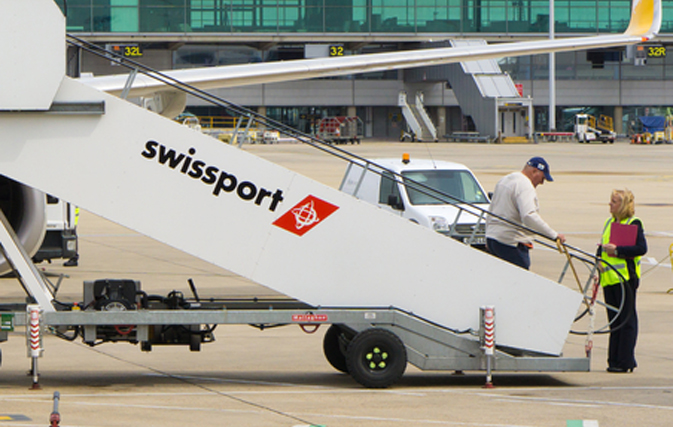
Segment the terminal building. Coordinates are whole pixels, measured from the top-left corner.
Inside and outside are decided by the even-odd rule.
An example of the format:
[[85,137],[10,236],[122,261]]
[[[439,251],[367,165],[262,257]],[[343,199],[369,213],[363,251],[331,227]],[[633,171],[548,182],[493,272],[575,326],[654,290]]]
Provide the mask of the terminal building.
[[[104,47],[123,46],[126,54],[152,68],[163,70],[405,50],[450,45],[452,40],[497,43],[549,37],[549,1],[529,0],[55,0],[67,16],[67,33]],[[461,67],[457,64],[303,81],[245,86],[214,91],[217,95],[309,133],[319,118],[327,116],[357,116],[363,121],[365,137],[396,139],[408,128],[399,99],[403,93],[411,105],[418,96],[435,126],[438,138],[458,132],[475,131],[487,137],[522,135],[549,130],[550,74],[550,54],[509,58]],[[639,116],[668,114],[673,101],[673,55],[666,56],[666,45],[672,41],[673,20],[665,12],[659,39],[641,48],[555,53],[555,130],[571,131],[576,113],[612,116],[617,134],[632,133]],[[555,0],[555,38],[624,32],[630,19],[630,0]],[[123,73],[129,71],[104,59],[82,55],[78,62],[80,71],[97,75]],[[189,99],[187,111],[198,116],[221,116],[223,112],[196,99]],[[673,1],[663,0],[663,10],[673,10]]]

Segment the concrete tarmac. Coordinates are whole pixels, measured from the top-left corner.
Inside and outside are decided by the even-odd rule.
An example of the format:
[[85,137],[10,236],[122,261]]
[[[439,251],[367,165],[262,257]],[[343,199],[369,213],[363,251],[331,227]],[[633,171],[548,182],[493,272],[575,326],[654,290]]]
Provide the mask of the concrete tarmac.
[[[640,333],[637,351],[638,367],[633,374],[612,374],[605,372],[607,335],[595,335],[591,373],[495,373],[493,389],[484,389],[484,373],[427,372],[409,366],[401,382],[386,390],[367,390],[331,367],[322,354],[324,327],[310,335],[293,326],[262,331],[246,326],[219,326],[215,332],[217,340],[193,354],[185,347],[157,347],[145,354],[137,346],[121,343],[92,347],[46,335],[44,357],[39,360],[41,390],[30,390],[24,330],[11,333],[9,341],[1,344],[0,393],[0,426],[34,426],[48,424],[54,390],[60,392],[62,426],[256,426],[287,427],[306,425],[382,427],[387,426],[522,426],[527,427],[566,426],[567,420],[596,420],[601,427],[669,426],[673,419],[673,293],[666,293],[673,285],[669,248],[673,241],[673,145],[637,146],[625,143],[605,144],[549,143],[534,145],[498,145],[455,143],[400,143],[369,142],[345,148],[367,158],[398,157],[405,151],[413,157],[455,161],[469,165],[489,192],[506,173],[521,169],[527,158],[540,155],[548,159],[555,181],[537,188],[542,215],[553,227],[567,236],[569,244],[594,253],[607,212],[611,189],[627,187],[636,195],[636,214],[643,220],[649,246],[638,296]],[[272,291],[84,211],[79,226],[81,260],[79,267],[67,268],[58,263],[39,265],[52,275],[65,274],[58,296],[63,301],[81,301],[82,281],[106,278],[139,279],[147,292],[165,294],[174,288],[189,295],[188,278],[194,279],[201,296],[278,296]],[[307,147],[288,143],[275,145],[251,145],[242,148],[337,188],[346,165]],[[539,247],[532,252],[533,270],[554,279],[559,273],[559,255]],[[0,297],[3,301],[20,300],[24,294],[15,279],[1,279]],[[582,356],[585,337],[569,335],[564,351],[566,356]],[[600,311],[595,324],[604,324],[605,315]],[[554,302],[529,301],[534,305]]]

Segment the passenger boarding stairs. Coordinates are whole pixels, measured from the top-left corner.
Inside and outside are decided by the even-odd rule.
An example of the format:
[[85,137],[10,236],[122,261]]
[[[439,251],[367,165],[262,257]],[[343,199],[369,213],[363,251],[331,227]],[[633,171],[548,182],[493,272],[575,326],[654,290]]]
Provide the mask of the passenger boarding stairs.
[[423,92],[417,92],[415,96],[415,100],[414,104],[409,105],[406,92],[403,91],[398,94],[398,105],[401,109],[406,122],[411,131],[411,141],[437,141],[437,130],[424,107]]
[[[22,108],[7,109],[8,98],[0,98],[0,173],[17,181],[73,203],[89,211],[317,308],[346,307],[361,309],[357,322],[367,322],[367,307],[394,307],[449,331],[478,331],[480,307],[495,305],[497,314],[496,345],[520,354],[559,356],[584,295],[556,282],[510,264],[287,169],[63,75],[60,53],[45,49],[40,68],[33,67],[29,55],[0,64],[0,79],[9,72],[44,83],[47,87],[26,99]],[[131,64],[141,73],[150,74],[173,86],[286,134],[340,159],[355,160],[367,168],[377,168],[371,162],[199,90],[189,88],[168,77],[125,59],[118,59],[122,65]],[[111,53],[72,37],[67,41],[109,60]],[[30,52],[42,38],[17,37]],[[424,356],[409,349],[410,357],[420,366]],[[437,193],[417,182],[417,188]],[[58,163],[60,172],[53,174],[53,165]]]

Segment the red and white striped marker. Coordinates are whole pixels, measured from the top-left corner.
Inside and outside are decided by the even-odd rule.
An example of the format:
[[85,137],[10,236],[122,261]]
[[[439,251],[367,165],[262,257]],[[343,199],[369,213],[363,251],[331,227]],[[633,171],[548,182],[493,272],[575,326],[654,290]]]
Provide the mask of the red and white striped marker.
[[485,306],[484,309],[484,339],[485,355],[494,355],[495,341],[494,306]]
[[28,357],[41,357],[43,351],[42,346],[40,322],[41,316],[41,310],[39,305],[27,305],[28,323],[27,333],[28,347]]
[[487,375],[485,388],[493,388],[492,377],[492,363],[495,353],[495,316],[494,312],[495,310],[494,306],[485,306],[481,308],[482,315],[483,329],[484,334],[483,339],[483,348],[487,364]]
[[31,371],[33,378],[33,383],[31,389],[35,390],[40,388],[38,381],[39,377],[37,365],[37,359],[42,356],[43,352],[41,334],[41,315],[42,311],[39,305],[28,305],[27,307],[28,325],[26,329],[28,349],[28,355],[31,359],[32,365]]

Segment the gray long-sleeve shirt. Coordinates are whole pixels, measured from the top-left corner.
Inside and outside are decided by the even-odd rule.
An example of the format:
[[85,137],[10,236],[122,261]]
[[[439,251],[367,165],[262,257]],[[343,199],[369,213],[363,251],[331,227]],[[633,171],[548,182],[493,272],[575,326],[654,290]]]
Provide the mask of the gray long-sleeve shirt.
[[[521,172],[514,172],[502,178],[496,185],[490,207],[491,212],[499,216],[532,229],[555,240],[558,235],[540,216],[538,200],[536,190],[529,178]],[[531,244],[534,238],[533,234],[489,215],[486,224],[486,237],[496,240],[504,244],[515,246],[519,243]]]

